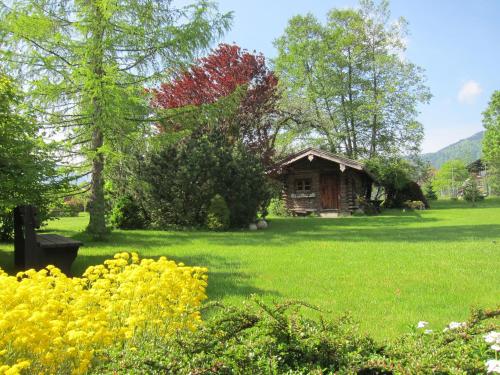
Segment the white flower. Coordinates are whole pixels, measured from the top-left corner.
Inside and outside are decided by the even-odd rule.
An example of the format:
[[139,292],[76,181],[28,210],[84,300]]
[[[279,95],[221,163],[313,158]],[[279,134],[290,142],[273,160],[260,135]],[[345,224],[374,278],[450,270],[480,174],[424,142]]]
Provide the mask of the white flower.
[[491,359],[493,360],[489,360],[486,362],[487,372],[488,373],[500,373],[500,360],[495,360]]
[[451,322],[448,326],[449,329],[452,330],[459,328],[467,326],[465,322]]
[[485,335],[484,338],[486,342],[486,343],[495,344],[493,343],[500,344],[500,332],[492,331]]
[[426,334],[430,334],[433,333],[433,330],[427,329],[423,332]]
[[429,322],[423,321],[419,321],[417,325],[417,328],[423,328],[429,324]]
[[492,350],[499,352],[497,351],[500,351],[500,346],[499,344],[495,344],[490,347]]

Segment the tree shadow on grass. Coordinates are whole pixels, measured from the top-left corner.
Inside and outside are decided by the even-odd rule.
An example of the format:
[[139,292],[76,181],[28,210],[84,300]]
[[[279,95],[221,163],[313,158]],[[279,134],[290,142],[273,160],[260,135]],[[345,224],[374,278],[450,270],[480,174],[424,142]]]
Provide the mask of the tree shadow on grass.
[[372,217],[324,218],[275,218],[270,220],[270,227],[266,230],[254,232],[246,230],[237,230],[225,232],[193,231],[169,231],[147,230],[114,231],[106,241],[100,242],[92,241],[88,235],[82,232],[60,231],[55,231],[83,242],[86,249],[97,250],[103,247],[114,249],[110,252],[137,250],[147,252],[151,250],[161,249],[168,253],[168,249],[190,245],[196,243],[203,247],[209,246],[236,247],[240,246],[260,248],[265,247],[287,247],[305,242],[310,246],[310,241],[352,242],[376,242],[380,243],[401,242],[437,242],[470,241],[489,239],[497,241],[500,237],[500,224],[441,225],[440,220],[435,218],[422,216],[417,212]]
[[500,240],[500,225],[494,224],[470,225],[426,226],[399,226],[390,224],[371,226],[350,225],[350,223],[326,223],[321,219],[314,219],[309,222],[298,223],[288,220],[281,222],[271,223],[269,230],[255,233],[242,233],[224,236],[214,236],[201,233],[194,236],[197,240],[202,240],[210,244],[220,246],[286,247],[295,246],[303,242],[309,246],[315,241],[345,243],[369,242],[378,243],[405,242],[413,243],[424,242],[473,242],[479,240]]
[[12,251],[8,251],[0,250],[0,267],[1,269],[9,274],[13,274],[15,272],[14,261],[14,252]]
[[461,199],[459,200],[444,199],[430,202],[431,209],[435,210],[458,209],[475,209],[496,208],[500,208],[500,197],[488,197],[487,199],[481,200],[476,201],[474,205],[470,202],[465,201]]

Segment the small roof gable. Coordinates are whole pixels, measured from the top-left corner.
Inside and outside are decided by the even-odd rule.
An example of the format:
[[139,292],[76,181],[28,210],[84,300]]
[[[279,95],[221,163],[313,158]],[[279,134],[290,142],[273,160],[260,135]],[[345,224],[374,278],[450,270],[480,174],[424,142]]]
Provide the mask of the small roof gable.
[[270,168],[271,173],[272,172],[291,164],[299,160],[307,157],[312,156],[320,158],[350,167],[354,169],[361,170],[365,171],[363,164],[354,160],[335,154],[325,151],[310,147],[293,154],[286,157],[275,164]]
[[364,164],[354,160],[347,158],[343,156],[331,153],[327,151],[321,150],[314,148],[310,147],[290,155],[282,159],[269,168],[267,173],[271,175],[281,174],[281,169],[301,159],[306,158],[312,155],[313,156],[336,163],[345,165],[346,166],[357,170],[362,171],[368,175],[373,181],[377,181],[375,177],[370,171],[365,168]]

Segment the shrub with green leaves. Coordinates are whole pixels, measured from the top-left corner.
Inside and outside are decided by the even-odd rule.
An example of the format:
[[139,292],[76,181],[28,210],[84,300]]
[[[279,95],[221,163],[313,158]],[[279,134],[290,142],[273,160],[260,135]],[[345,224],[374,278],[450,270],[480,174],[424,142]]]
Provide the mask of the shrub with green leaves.
[[267,204],[271,194],[263,167],[257,156],[251,153],[241,144],[230,144],[224,135],[214,132],[207,134],[196,134],[176,144],[167,144],[158,151],[149,156],[145,166],[140,173],[148,186],[144,204],[148,207],[155,225],[162,228],[175,227],[204,227],[206,223],[210,201],[217,193],[223,197],[229,209],[230,215],[230,226],[235,227],[244,227],[256,219],[259,210]]
[[466,201],[474,203],[475,202],[484,199],[484,195],[479,188],[477,182],[475,178],[470,178],[465,181],[463,188],[463,197]]
[[424,193],[427,200],[437,200],[438,198],[437,194],[433,187],[432,182],[433,181],[429,181],[424,187],[425,193]]
[[13,80],[0,71],[0,214],[2,218],[0,222],[0,232],[2,238],[7,239],[12,237],[12,210],[19,205],[29,204],[37,207],[39,212],[39,218],[43,220],[48,218],[49,207],[66,191],[68,179],[62,175],[64,169],[56,167],[56,159],[54,155],[55,143],[45,143],[40,134],[40,127],[35,120],[35,116],[30,115],[23,104],[23,99]]
[[208,229],[214,230],[218,230],[222,231],[228,229],[230,225],[230,214],[229,209],[223,197],[218,194],[213,197],[208,208],[207,221],[206,225]]
[[124,196],[119,198],[115,201],[111,212],[110,221],[113,226],[120,229],[142,229],[147,227],[149,223],[146,213],[140,204],[131,196]]
[[209,305],[210,317],[196,332],[180,332],[174,339],[161,340],[151,337],[145,337],[143,341],[134,344],[134,349],[128,347],[118,351],[110,352],[104,362],[94,369],[93,373],[106,374],[146,373],[151,374],[247,374],[322,373],[337,371],[345,372],[354,372],[362,368],[365,358],[377,352],[378,348],[372,340],[360,333],[358,328],[348,316],[329,321],[307,319],[300,312],[299,308],[306,305],[298,302],[289,302],[271,306],[254,299],[239,307],[226,307],[215,304]]
[[452,322],[444,329],[430,330],[427,322],[417,322],[411,332],[392,342],[379,344],[361,332],[357,324],[347,316],[334,319],[306,318],[303,308],[315,308],[306,304],[293,301],[270,305],[254,298],[238,307],[226,306],[215,303],[204,306],[210,311],[208,319],[194,332],[179,331],[177,335],[166,339],[155,336],[142,337],[123,348],[108,351],[100,363],[91,370],[93,374],[163,374],[167,373],[184,374],[433,374],[474,374],[485,373],[494,360],[496,344],[500,338],[498,319],[500,310],[476,310],[466,322]]
[[375,215],[379,213],[380,213],[380,208],[373,202],[369,200],[362,196],[358,196],[356,199],[359,207],[362,212],[362,214],[369,215]]
[[284,217],[291,216],[290,211],[288,210],[284,201],[282,198],[272,198],[267,209],[268,213],[275,216]]
[[385,199],[383,203],[383,208],[400,208],[404,207],[404,202],[409,200],[414,201],[423,201],[427,209],[429,207],[428,203],[420,187],[414,180],[418,177],[419,167],[402,158],[396,157],[383,158],[379,157],[368,160],[366,163],[367,168],[373,173],[376,178],[377,183],[381,185],[384,189],[385,195]]
[[452,322],[443,329],[435,330],[429,329],[426,322],[419,322],[414,331],[387,345],[381,355],[373,363],[377,363],[381,369],[397,374],[486,374],[487,362],[496,356],[490,342],[486,338],[488,334],[499,330],[499,323],[500,309],[492,310],[474,310],[467,321],[461,322]]
[[0,241],[7,241],[12,239],[14,231],[14,226],[13,213],[10,211],[6,211],[1,213],[0,214]]
[[433,178],[433,186],[439,191],[441,195],[456,198],[459,188],[469,176],[469,173],[465,164],[462,160],[455,159],[453,160],[449,160],[442,165]]

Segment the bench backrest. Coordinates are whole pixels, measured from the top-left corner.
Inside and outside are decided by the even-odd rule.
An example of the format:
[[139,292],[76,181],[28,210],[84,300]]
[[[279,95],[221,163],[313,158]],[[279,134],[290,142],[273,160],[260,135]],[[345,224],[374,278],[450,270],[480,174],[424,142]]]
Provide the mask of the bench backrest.
[[14,253],[16,267],[24,269],[28,265],[37,264],[40,250],[37,244],[35,229],[39,227],[36,208],[28,205],[22,205],[24,206],[19,206],[14,209]]

